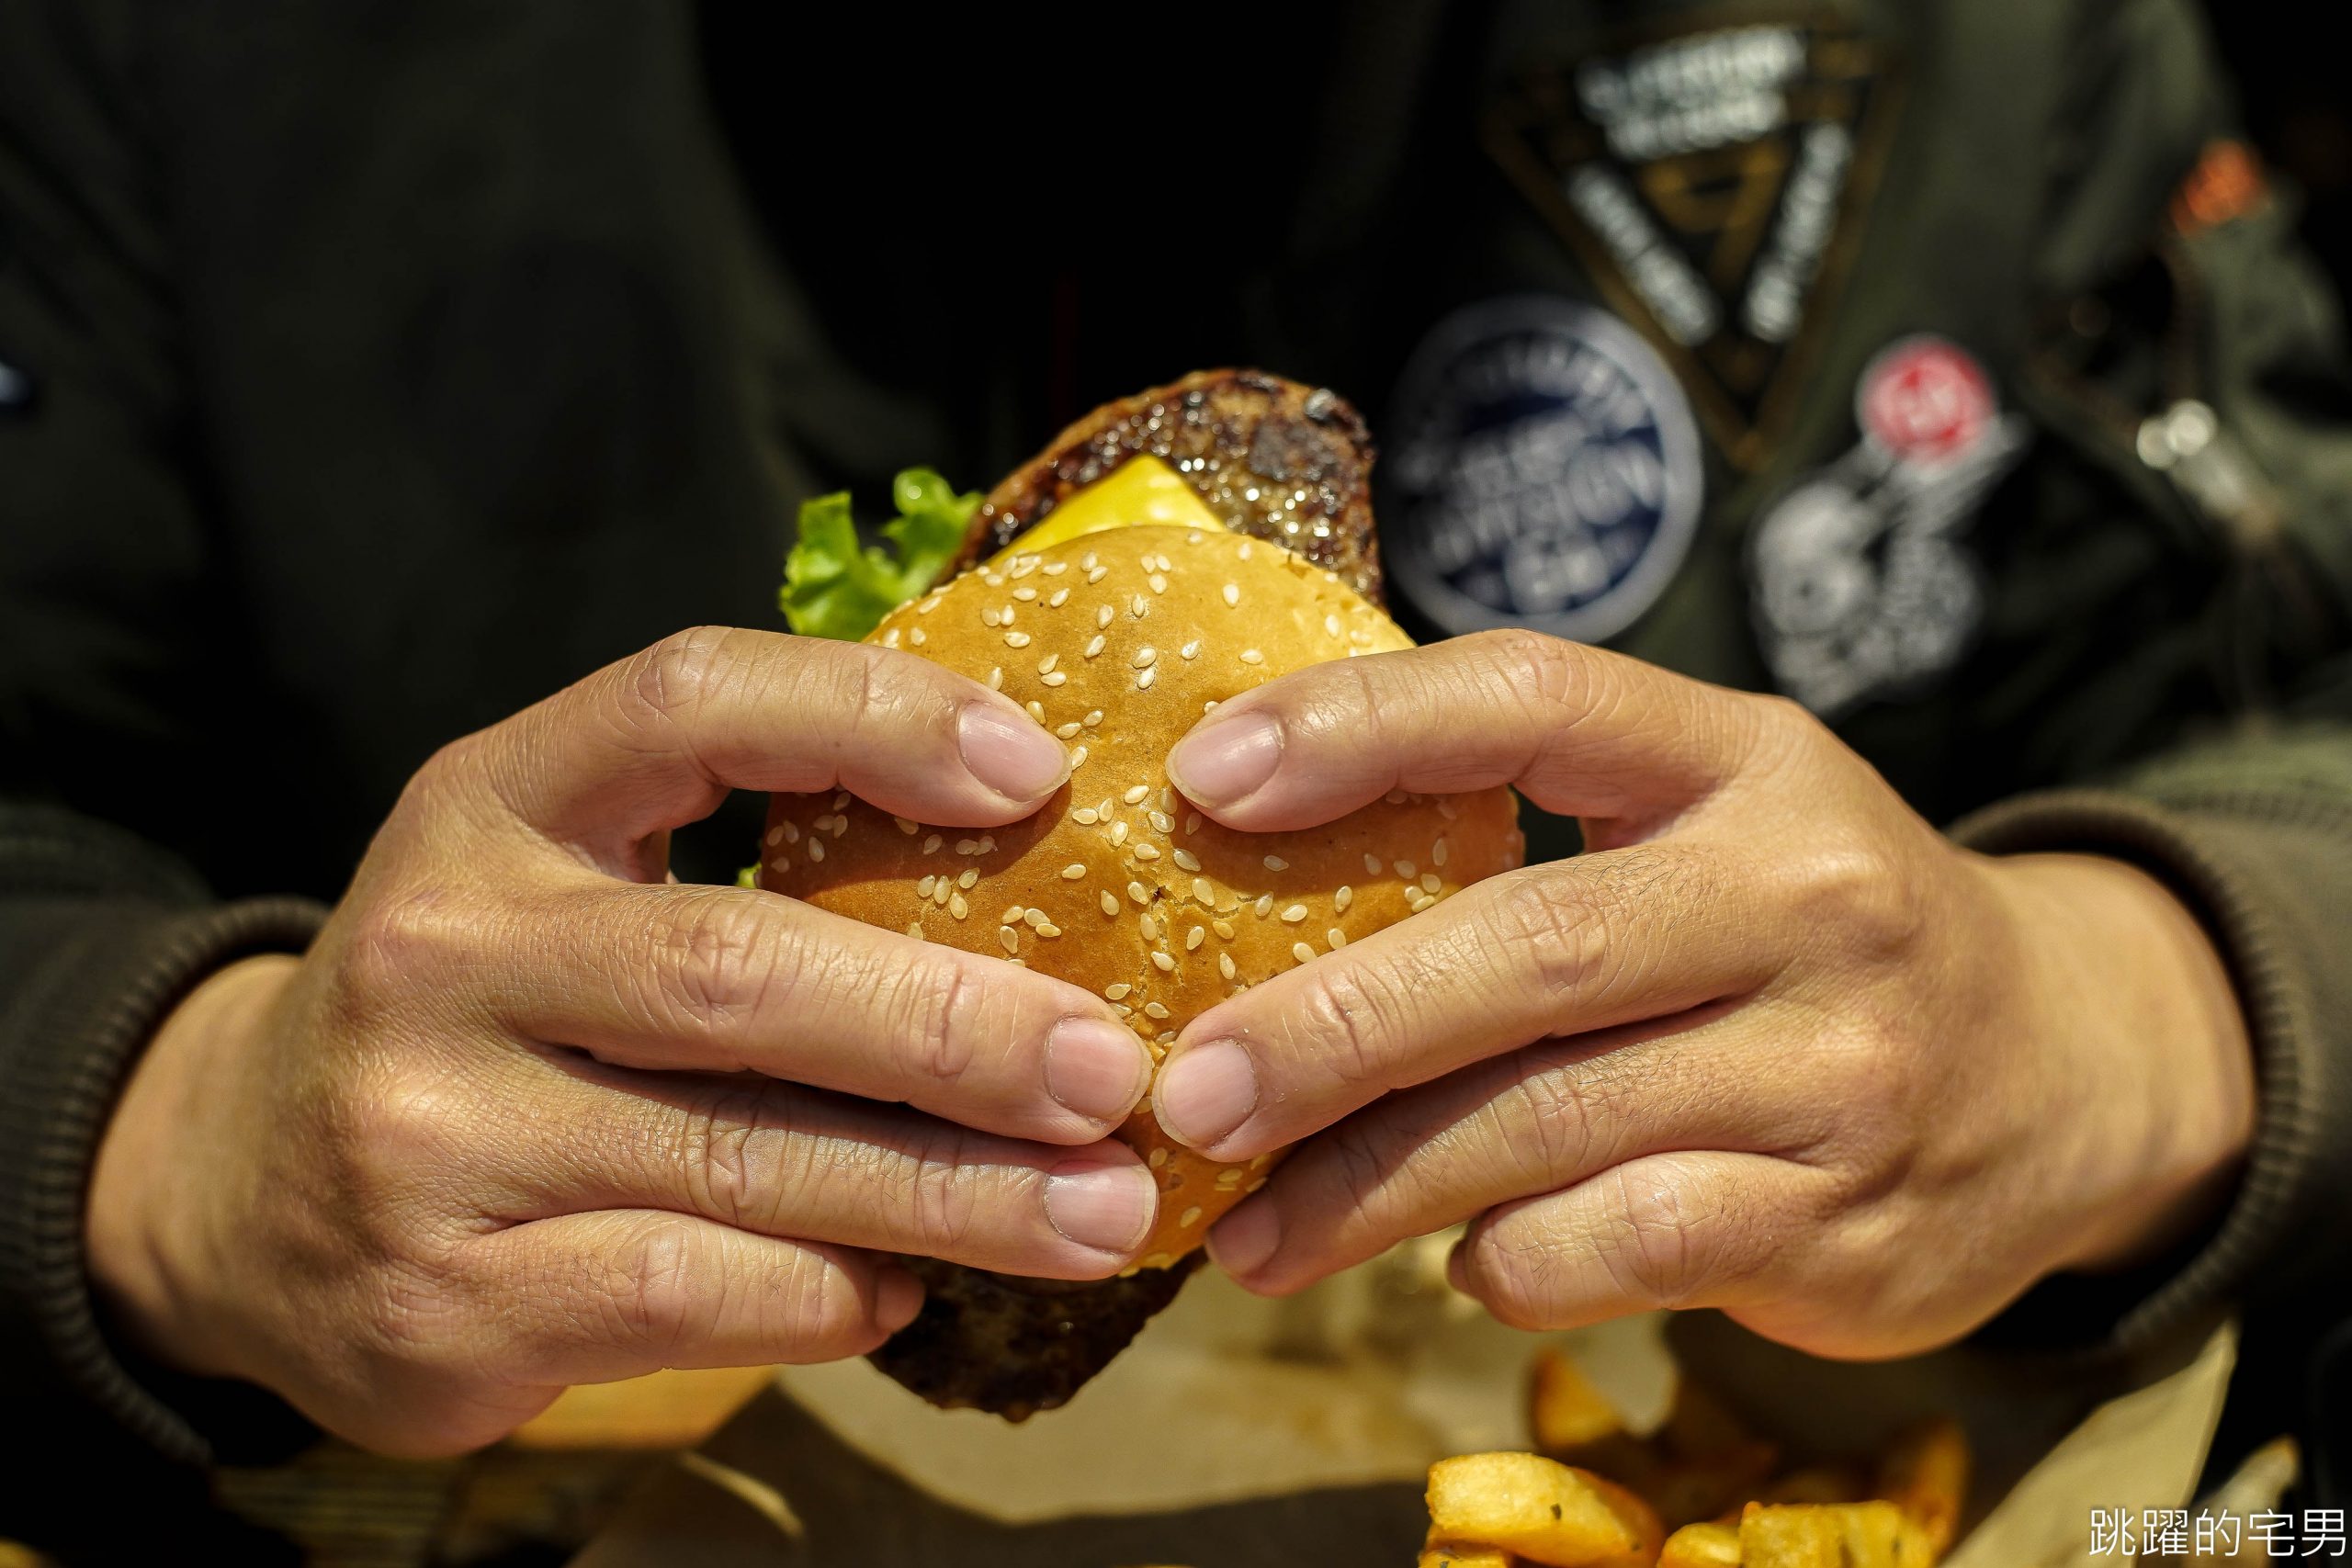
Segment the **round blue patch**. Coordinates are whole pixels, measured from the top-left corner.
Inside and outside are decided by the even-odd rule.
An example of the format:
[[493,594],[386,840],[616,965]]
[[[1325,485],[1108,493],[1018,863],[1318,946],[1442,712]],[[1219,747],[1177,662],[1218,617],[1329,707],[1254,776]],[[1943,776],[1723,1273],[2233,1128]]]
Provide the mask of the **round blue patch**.
[[1460,310],[1433,327],[1402,373],[1387,433],[1394,446],[1386,466],[1382,538],[1394,575],[1413,604],[1449,632],[1521,625],[1575,640],[1598,643],[1623,630],[1655,602],[1681,564],[1697,528],[1703,486],[1699,438],[1688,401],[1669,369],[1631,327],[1593,307],[1549,296],[1505,297]]

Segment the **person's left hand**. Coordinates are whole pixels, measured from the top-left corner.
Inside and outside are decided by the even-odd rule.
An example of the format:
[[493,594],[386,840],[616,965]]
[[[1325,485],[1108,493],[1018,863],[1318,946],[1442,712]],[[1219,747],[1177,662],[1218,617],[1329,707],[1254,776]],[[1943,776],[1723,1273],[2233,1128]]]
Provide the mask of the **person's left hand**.
[[1937,834],[1862,761],[1801,709],[1529,633],[1498,633],[1308,669],[1219,706],[1170,756],[1170,776],[1204,813],[1242,830],[1297,829],[1338,817],[1390,791],[1457,792],[1510,782],[1538,806],[1580,818],[1588,852],[1475,885],[1419,916],[1269,980],[1201,1015],[1177,1040],[1154,1091],[1158,1118],[1174,1137],[1226,1160],[1307,1142],[1210,1235],[1211,1256],[1250,1290],[1286,1293],[1408,1237],[1472,1220],[1452,1277],[1508,1324],[1554,1329],[1649,1307],[1718,1306],[1758,1331],[1815,1353],[1863,1358],[1919,1351],[1968,1333],[2047,1273],[2121,1267],[2158,1252],[2214,1203],[2252,1135],[2251,1049],[2227,976],[2202,928],[2156,880],[2119,862],[2083,856],[1979,857]]

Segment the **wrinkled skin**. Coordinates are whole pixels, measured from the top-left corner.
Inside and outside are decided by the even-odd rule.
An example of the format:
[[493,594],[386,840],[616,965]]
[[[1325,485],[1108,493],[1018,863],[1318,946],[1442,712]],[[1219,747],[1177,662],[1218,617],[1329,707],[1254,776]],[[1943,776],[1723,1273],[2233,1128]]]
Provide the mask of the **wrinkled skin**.
[[1063,749],[1008,701],[922,660],[873,649],[732,630],[676,637],[434,757],[408,786],[311,953],[233,964],[175,1010],[134,1076],[100,1152],[86,1225],[94,1280],[119,1321],[153,1354],[187,1371],[259,1382],[336,1433],[390,1453],[445,1454],[496,1439],[566,1387],[662,1368],[807,1361],[864,1353],[915,1314],[921,1288],[877,1253],[911,1252],[1030,1275],[1098,1279],[1127,1264],[1154,1215],[1153,1182],[1132,1153],[1105,1138],[1146,1091],[1150,1058],[1099,998],[1037,975],[855,923],[763,892],[669,883],[667,832],[712,810],[728,789],[853,792],[890,810],[938,824],[997,826],[1034,811],[1068,773]]
[[1226,1160],[1306,1140],[1266,1188],[1212,1231],[1211,1255],[1251,1290],[1286,1293],[1407,1238],[1467,1221],[1453,1278],[1510,1325],[1561,1328],[1649,1307],[1718,1306],[1758,1331],[1815,1353],[1864,1358],[1911,1353],[1962,1336],[2052,1271],[2109,1269],[2154,1256],[2222,1199],[2251,1135],[2255,1089],[2245,1021],[2203,929],[2161,885],[2132,866],[2089,856],[1980,857],[1939,836],[1831,733],[1792,705],[1703,685],[1620,657],[1526,633],[1497,633],[1295,672],[1220,707],[1174,750],[1170,771],[1199,807],[1236,829],[1288,830],[1331,818],[1391,789],[1452,791],[1510,782],[1538,806],[1580,818],[1589,852],[1484,882],[1391,930],[1303,965],[1218,1006],[1184,1030],[1155,1088],[1157,1113],[1173,1136]]

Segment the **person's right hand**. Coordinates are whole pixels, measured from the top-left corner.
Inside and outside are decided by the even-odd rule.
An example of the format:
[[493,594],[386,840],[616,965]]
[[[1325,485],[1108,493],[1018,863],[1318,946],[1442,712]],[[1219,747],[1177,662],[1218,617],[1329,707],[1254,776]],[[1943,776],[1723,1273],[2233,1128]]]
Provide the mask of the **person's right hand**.
[[915,1315],[921,1288],[878,1253],[915,1253],[1032,1277],[1099,1278],[1125,1267],[1154,1218],[1155,1184],[1133,1153],[1106,1139],[1148,1089],[1149,1056],[1098,997],[1022,968],[865,926],[762,891],[667,883],[667,832],[710,812],[729,789],[850,792],[899,816],[947,826],[996,826],[1030,814],[1067,775],[1065,750],[1008,700],[918,658],[861,646],[718,629],[679,635],[433,757],[407,788],[309,956],[249,960],[213,977],[174,1012],[134,1076],[101,1147],[86,1224],[93,1279],[119,1320],[149,1351],[185,1371],[263,1384],[335,1433],[385,1452],[440,1455],[495,1440],[566,1387],[663,1368],[801,1362],[862,1354]]

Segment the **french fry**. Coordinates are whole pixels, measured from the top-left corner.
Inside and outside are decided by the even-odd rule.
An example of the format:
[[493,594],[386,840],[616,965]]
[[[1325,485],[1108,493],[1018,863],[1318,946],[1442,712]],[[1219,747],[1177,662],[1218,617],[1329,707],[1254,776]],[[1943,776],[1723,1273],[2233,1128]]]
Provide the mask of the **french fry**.
[[1808,1504],[1824,1505],[1860,1502],[1873,1495],[1859,1467],[1848,1463],[1831,1462],[1803,1467],[1772,1479],[1754,1498],[1767,1504]]
[[1433,1541],[1425,1545],[1417,1561],[1417,1568],[1515,1568],[1515,1561],[1511,1554],[1498,1548],[1484,1545]]
[[1877,1501],[1835,1505],[1749,1505],[1744,1511],[1738,1531],[1742,1568],[1929,1568],[1936,1557],[1922,1531],[1894,1504]]
[[1687,1525],[1674,1532],[1664,1543],[1657,1568],[1744,1568],[1739,1531],[1736,1526],[1710,1522]]
[[1628,1434],[1622,1414],[1590,1382],[1573,1359],[1554,1348],[1539,1351],[1531,1365],[1529,1380],[1529,1426],[1536,1446],[1547,1454],[1569,1453]]
[[1427,1492],[1431,1540],[1491,1545],[1549,1568],[1647,1568],[1655,1562],[1664,1533],[1654,1511],[1640,1497],[1611,1482],[1532,1453],[1496,1452],[1446,1459],[1430,1467]]
[[1877,1495],[1896,1505],[1911,1518],[1939,1561],[1952,1542],[1972,1465],[1967,1438],[1956,1422],[1936,1418],[1911,1428],[1891,1449],[1879,1472]]

